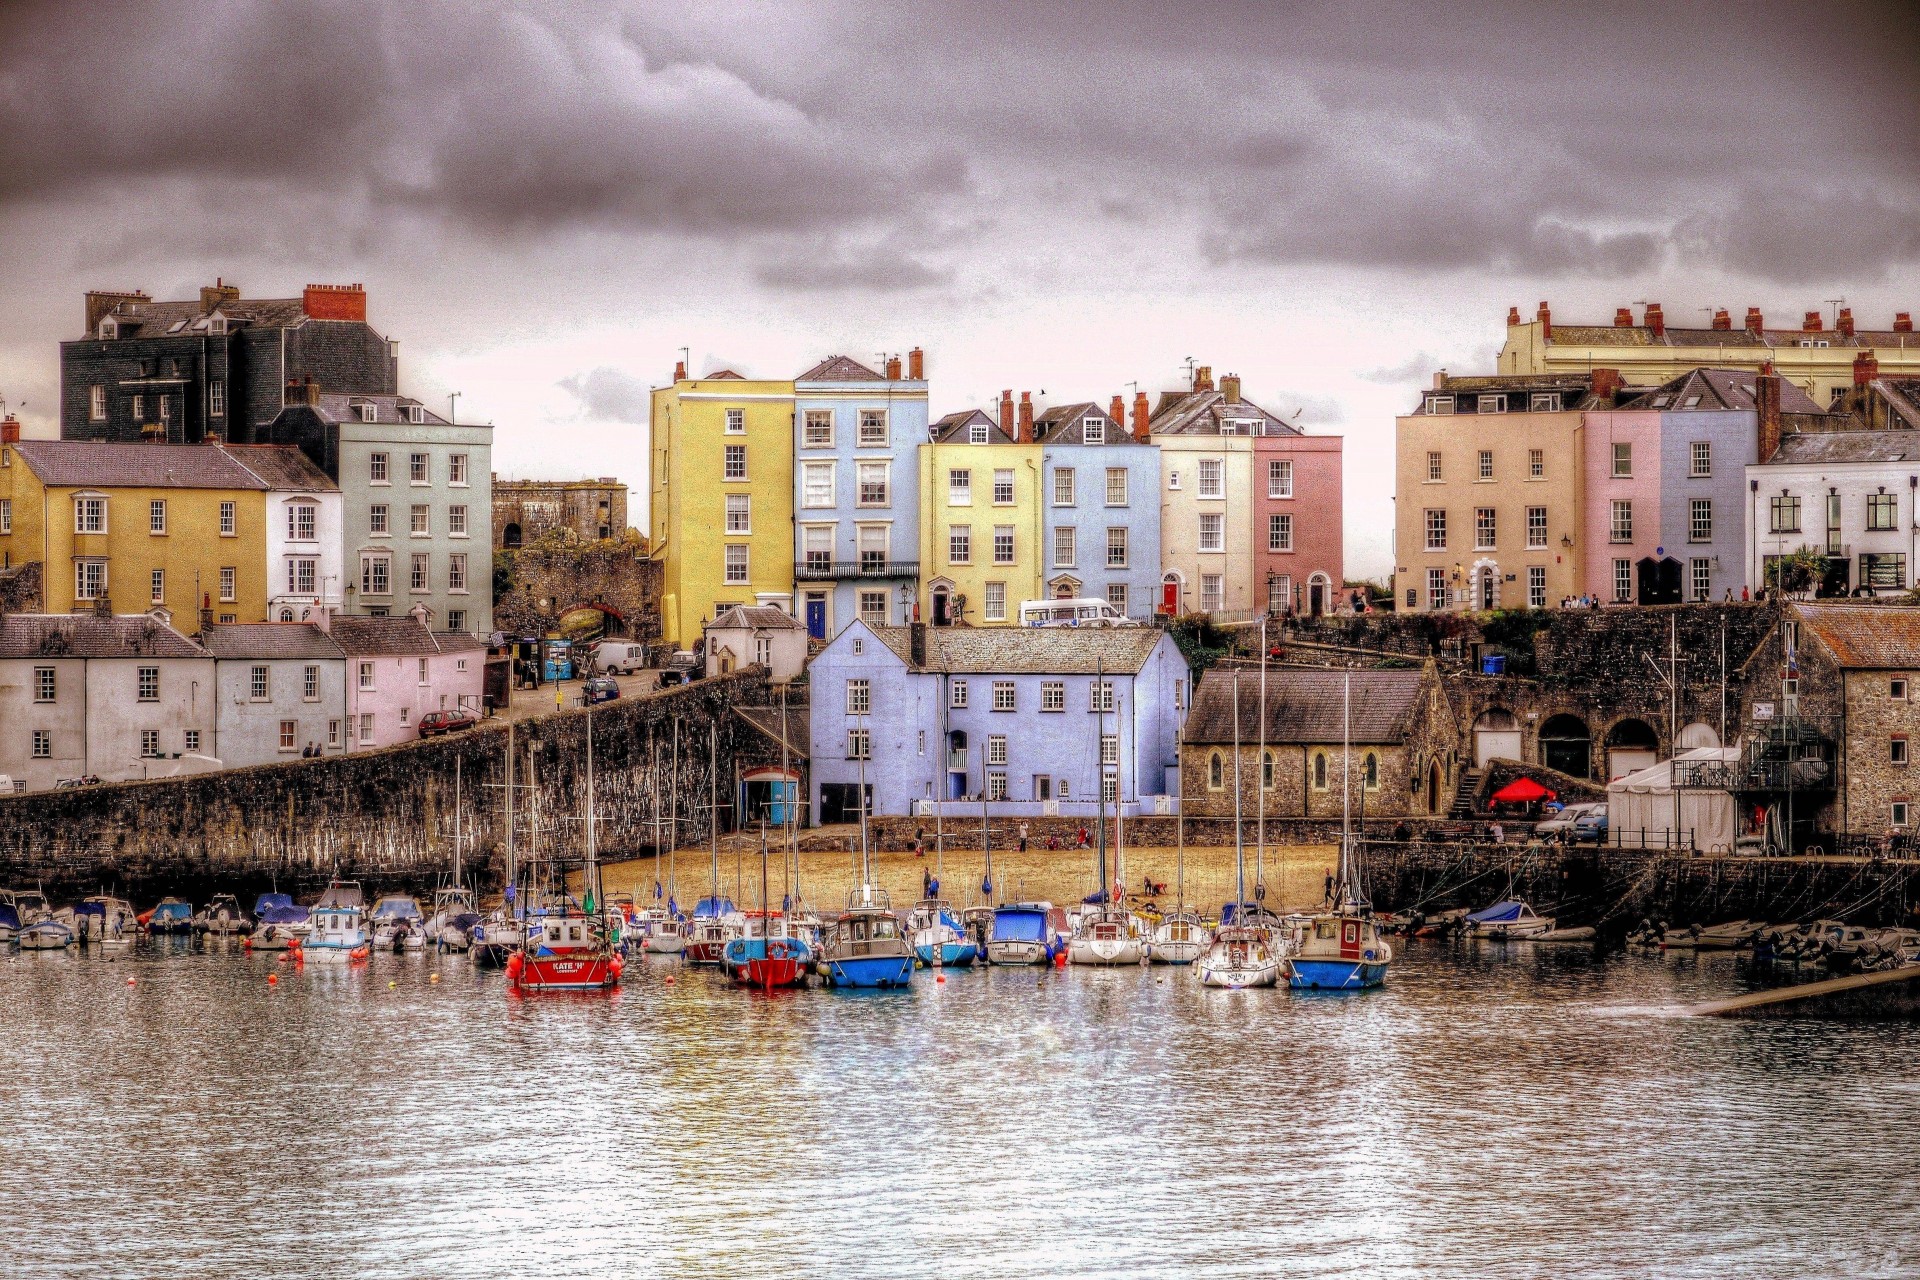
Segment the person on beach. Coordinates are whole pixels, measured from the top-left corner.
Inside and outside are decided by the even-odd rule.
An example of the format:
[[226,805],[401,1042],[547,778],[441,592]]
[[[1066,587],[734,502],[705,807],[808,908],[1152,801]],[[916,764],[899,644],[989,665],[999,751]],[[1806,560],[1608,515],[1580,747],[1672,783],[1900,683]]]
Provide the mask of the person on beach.
[[1084,824],[1079,828],[1078,835],[1078,846],[1081,850],[1089,847],[1090,839],[1088,831]]
[[1018,851],[1023,854],[1028,850],[1028,824],[1023,821],[1018,825]]

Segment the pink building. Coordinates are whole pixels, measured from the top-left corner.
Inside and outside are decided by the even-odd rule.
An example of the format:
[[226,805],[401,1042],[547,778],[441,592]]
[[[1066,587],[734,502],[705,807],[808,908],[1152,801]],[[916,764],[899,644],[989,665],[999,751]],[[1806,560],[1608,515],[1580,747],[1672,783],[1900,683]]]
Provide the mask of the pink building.
[[1289,608],[1309,615],[1333,611],[1342,604],[1343,560],[1343,437],[1294,434],[1260,434],[1254,438],[1252,483],[1254,596],[1269,613],[1280,613]]
[[313,621],[338,644],[346,656],[347,750],[367,750],[418,738],[419,717],[431,711],[463,707],[480,712],[486,651],[475,637],[462,633],[434,633],[426,627],[424,605],[402,616],[345,615],[317,609]]
[[1586,412],[1582,429],[1582,467],[1584,495],[1584,591],[1606,603],[1636,599],[1636,566],[1642,559],[1659,559],[1655,552],[1663,552],[1661,509],[1661,425],[1659,413],[1608,410]]

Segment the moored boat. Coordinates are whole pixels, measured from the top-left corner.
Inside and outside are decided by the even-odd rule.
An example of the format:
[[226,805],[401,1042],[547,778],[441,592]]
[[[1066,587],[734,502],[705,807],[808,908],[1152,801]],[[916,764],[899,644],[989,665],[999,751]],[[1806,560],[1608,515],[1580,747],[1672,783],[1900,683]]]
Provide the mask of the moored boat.
[[78,941],[83,945],[124,937],[130,937],[139,929],[138,916],[131,904],[125,900],[109,895],[90,895],[74,906],[71,924]]
[[1137,918],[1123,904],[1100,904],[1082,913],[1080,924],[1068,944],[1069,962],[1076,965],[1136,965],[1142,962],[1145,952],[1145,942]]
[[223,936],[248,933],[253,927],[253,920],[242,909],[236,897],[231,894],[216,894],[204,909],[192,917],[192,928],[197,934]]
[[782,914],[776,913],[769,919],[749,918],[746,933],[728,941],[723,950],[723,967],[731,979],[741,986],[766,988],[805,986],[808,972],[815,959],[815,952],[804,938],[790,935],[788,922]]
[[425,946],[425,919],[417,899],[410,895],[386,895],[375,901],[369,920],[372,946],[379,951],[397,951]]
[[1285,972],[1280,945],[1265,928],[1229,925],[1214,931],[1207,945],[1197,958],[1196,965],[1202,985],[1228,989],[1268,987],[1276,985]]
[[1510,898],[1499,901],[1482,910],[1471,913],[1466,917],[1466,929],[1469,936],[1498,941],[1521,940],[1554,930],[1556,922],[1553,916],[1541,916],[1525,901]]
[[510,955],[504,969],[514,988],[523,991],[603,990],[617,985],[622,969],[622,959],[612,951],[600,922],[580,910],[548,913],[530,922],[525,946]]
[[708,896],[700,899],[686,925],[684,952],[687,962],[703,965],[719,965],[727,942],[745,934],[744,920],[730,897]]
[[335,881],[309,913],[310,932],[297,944],[302,955],[310,958],[364,960],[371,954],[371,942],[363,896],[357,883]]
[[892,913],[886,892],[869,883],[848,893],[846,910],[837,918],[823,948],[822,963],[828,982],[833,986],[858,988],[909,987],[915,968],[915,957],[898,918]]
[[987,944],[987,959],[993,965],[1025,965],[1048,964],[1067,945],[1063,937],[1064,915],[1048,901],[1006,904],[994,910],[991,931]]
[[178,897],[165,897],[142,918],[141,922],[149,934],[165,936],[191,933],[193,914],[191,905]]
[[278,893],[260,894],[255,905],[255,926],[246,939],[247,948],[255,950],[286,950],[297,948],[312,930],[311,913],[309,908],[294,903],[290,895]]
[[514,954],[525,944],[527,933],[525,922],[504,908],[475,920],[469,928],[470,953],[476,966],[483,968],[504,968]]
[[59,950],[76,945],[77,940],[71,925],[48,914],[20,927],[18,935],[18,946],[23,950]]
[[635,928],[644,954],[683,955],[686,948],[685,922],[667,908],[656,906],[641,913]]
[[978,947],[950,905],[938,899],[925,899],[909,913],[907,927],[917,961],[924,967],[961,968],[973,966],[978,957]]
[[423,928],[425,942],[446,951],[467,951],[472,943],[472,930],[478,915],[472,891],[463,886],[450,886],[436,890],[432,912],[426,919]]

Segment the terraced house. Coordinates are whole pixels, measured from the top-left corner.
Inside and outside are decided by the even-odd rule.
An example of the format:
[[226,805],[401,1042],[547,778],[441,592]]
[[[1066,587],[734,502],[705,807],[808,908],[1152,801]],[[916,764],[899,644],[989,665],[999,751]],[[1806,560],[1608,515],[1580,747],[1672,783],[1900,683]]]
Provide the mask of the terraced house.
[[918,449],[922,522],[920,616],[934,625],[1004,626],[1018,623],[1020,603],[1040,597],[1044,529],[1039,501],[1043,450],[1035,442],[1031,394],[1022,392],[1017,418],[1011,390],[1002,393],[998,424],[978,410],[951,413],[931,426],[931,441]]
[[[830,638],[856,616],[874,625],[904,624],[911,618],[920,568],[919,448],[928,440],[927,386],[922,350],[914,348],[903,363],[897,356],[886,361],[884,375],[844,356],[829,357],[794,380],[793,481],[795,611],[813,638]],[[728,500],[738,506],[752,501],[745,494]]]
[[266,620],[268,592],[266,482],[224,449],[212,446],[34,440],[0,443],[0,565],[41,562],[45,612],[61,613],[119,607],[162,608],[196,631],[203,609],[214,622],[256,622]]
[[1144,393],[1134,415],[1138,434],[1128,429],[1122,399],[1115,395],[1106,411],[1089,401],[1051,407],[1035,419],[1035,437],[1040,446],[1043,474],[1041,498],[1045,596],[1052,598],[1102,598],[1126,615],[1149,616],[1156,605],[1160,578],[1160,454],[1147,436]]
[[686,649],[698,640],[705,624],[735,605],[772,604],[791,609],[794,591],[795,387],[791,380],[749,380],[729,369],[692,380],[681,363],[670,386],[654,389],[651,399],[651,554],[662,566],[662,637]]

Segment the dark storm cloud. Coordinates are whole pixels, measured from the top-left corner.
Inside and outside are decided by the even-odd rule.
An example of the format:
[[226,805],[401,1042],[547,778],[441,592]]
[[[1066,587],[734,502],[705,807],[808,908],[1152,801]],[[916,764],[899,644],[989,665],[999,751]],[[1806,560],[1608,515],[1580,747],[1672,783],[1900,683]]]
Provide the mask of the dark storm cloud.
[[617,368],[602,365],[587,372],[562,379],[558,385],[578,398],[585,417],[594,421],[635,424],[646,424],[650,415],[650,389],[644,381]]

